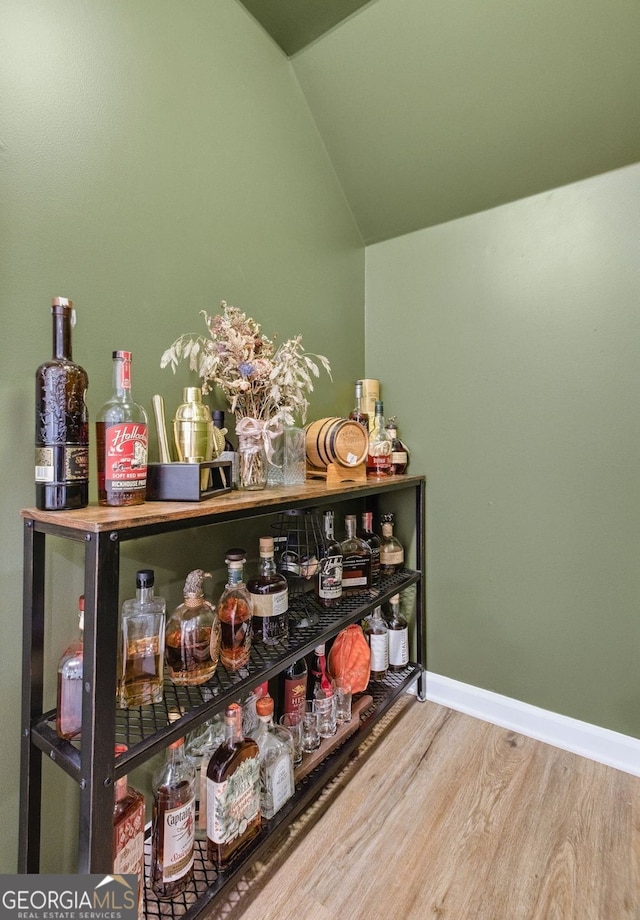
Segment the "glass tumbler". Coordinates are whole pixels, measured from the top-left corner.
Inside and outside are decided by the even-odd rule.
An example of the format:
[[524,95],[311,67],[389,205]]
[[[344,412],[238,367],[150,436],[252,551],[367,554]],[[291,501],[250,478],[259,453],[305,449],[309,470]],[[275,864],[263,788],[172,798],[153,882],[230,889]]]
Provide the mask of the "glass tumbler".
[[333,736],[337,731],[336,708],[336,700],[334,692],[330,692],[329,694],[323,697],[315,699],[313,703],[318,719],[318,727],[319,733],[322,738],[327,738]]
[[315,710],[313,702],[307,702],[306,706],[302,713],[301,742],[301,748],[304,753],[310,753],[320,748],[321,740],[319,732],[318,716]]

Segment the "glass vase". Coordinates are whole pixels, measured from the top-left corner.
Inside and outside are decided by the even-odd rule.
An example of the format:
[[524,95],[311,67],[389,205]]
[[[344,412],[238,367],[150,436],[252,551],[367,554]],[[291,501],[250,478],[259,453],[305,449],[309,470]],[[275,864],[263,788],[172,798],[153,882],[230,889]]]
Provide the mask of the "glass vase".
[[244,490],[260,490],[265,488],[267,483],[268,465],[265,449],[261,439],[259,443],[243,444],[244,438],[241,438],[238,448],[238,488]]

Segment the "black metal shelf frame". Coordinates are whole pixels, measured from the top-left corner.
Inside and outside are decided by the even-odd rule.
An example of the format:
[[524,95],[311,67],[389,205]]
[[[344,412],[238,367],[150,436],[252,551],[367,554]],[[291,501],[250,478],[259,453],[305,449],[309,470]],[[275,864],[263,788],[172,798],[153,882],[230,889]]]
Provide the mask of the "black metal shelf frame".
[[[415,498],[416,568],[384,579],[378,591],[346,599],[334,612],[318,607],[319,625],[294,629],[288,642],[269,651],[255,643],[248,667],[232,674],[220,665],[211,681],[199,688],[178,688],[167,681],[165,703],[129,711],[115,710],[118,623],[119,555],[121,542],[241,519],[275,515],[278,511],[315,504],[306,497],[287,496],[261,504],[259,494],[250,508],[216,511],[193,518],[170,514],[163,520],[99,531],[78,529],[24,515],[23,649],[23,698],[19,872],[38,873],[40,856],[42,759],[46,755],[77,781],[80,789],[80,816],[78,872],[111,872],[111,836],[103,831],[112,824],[113,782],[222,708],[228,700],[281,672],[286,666],[403,589],[416,583],[416,662],[405,677],[382,690],[372,714],[367,714],[359,730],[322,764],[269,826],[266,837],[301,811],[315,797],[401,691],[416,680],[419,699],[426,698],[425,597],[425,477],[399,477],[389,483],[369,483],[360,489],[333,487],[322,494],[323,505],[380,496],[391,491],[413,489]],[[82,743],[79,748],[58,738],[53,723],[55,712],[43,712],[43,661],[44,657],[46,536],[56,536],[84,543],[85,645]],[[222,875],[205,871],[204,890],[196,892],[194,904],[185,906],[187,919],[196,915],[243,870],[234,865]],[[242,867],[257,856],[265,837],[264,831],[249,856],[242,858]],[[118,740],[129,744],[128,752],[115,760],[113,747]],[[177,722],[169,723],[167,710],[178,708],[183,714]]]

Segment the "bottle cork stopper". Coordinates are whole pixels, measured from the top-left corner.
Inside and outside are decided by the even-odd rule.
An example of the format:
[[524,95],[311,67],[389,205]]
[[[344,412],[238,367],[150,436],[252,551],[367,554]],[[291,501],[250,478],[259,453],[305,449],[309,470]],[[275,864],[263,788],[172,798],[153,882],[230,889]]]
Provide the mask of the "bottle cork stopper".
[[274,700],[268,695],[257,700],[256,705],[256,712],[259,717],[268,717],[273,715],[274,711]]
[[273,555],[274,549],[274,542],[273,537],[269,536],[265,537],[260,537],[259,542],[259,548],[260,556],[269,556]]

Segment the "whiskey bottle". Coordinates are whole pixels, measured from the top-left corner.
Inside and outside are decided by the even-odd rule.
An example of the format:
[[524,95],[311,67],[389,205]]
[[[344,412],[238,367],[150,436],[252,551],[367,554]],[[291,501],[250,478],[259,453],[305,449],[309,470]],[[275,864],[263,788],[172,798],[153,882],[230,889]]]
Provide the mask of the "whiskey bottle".
[[392,575],[398,572],[403,568],[404,562],[404,549],[401,543],[393,533],[394,521],[394,517],[393,513],[386,513],[381,516],[381,529],[382,533],[380,551],[380,567],[381,575],[385,576]]
[[369,436],[369,446],[366,467],[367,477],[377,479],[384,478],[391,475],[391,464],[392,442],[385,426],[382,401],[377,400],[375,404],[375,418]]
[[[115,797],[113,815],[113,873],[119,875],[132,874],[136,876],[138,881],[138,919],[142,920],[144,913],[144,869],[145,800],[143,794],[129,785],[126,775],[117,779],[115,785]],[[115,749],[116,757],[128,750],[126,745],[116,744]]]
[[165,637],[165,656],[168,675],[173,683],[180,686],[203,684],[212,677],[216,670],[220,654],[220,625],[215,608],[204,596],[203,581],[212,576],[199,568],[189,573],[185,581],[183,592],[184,600],[171,614],[167,621]]
[[165,764],[155,773],[152,780],[153,794],[153,813],[152,817],[150,879],[152,888],[159,900],[169,900],[185,889],[192,875],[194,858],[195,808],[196,779],[194,766],[185,753],[184,739],[180,738],[168,746]]
[[228,570],[227,583],[217,605],[217,611],[221,629],[220,660],[226,668],[233,671],[242,668],[249,661],[252,638],[252,600],[243,580],[243,567],[246,560],[245,549],[229,549],[225,558]]
[[406,667],[409,661],[409,649],[408,624],[405,618],[400,613],[400,595],[396,594],[390,598],[389,609],[386,619],[388,630],[389,654],[389,671],[401,671]]
[[285,577],[277,571],[274,556],[274,544],[273,537],[260,537],[259,544],[260,563],[257,577],[247,582],[247,590],[251,596],[252,606],[252,625],[254,638],[266,645],[271,645],[287,640],[289,633],[289,624],[288,583]]
[[370,666],[370,680],[383,680],[387,675],[389,660],[389,649],[388,628],[382,616],[381,607],[376,607],[371,615],[365,619],[364,633],[369,644],[371,653]]
[[127,709],[162,702],[165,649],[165,623],[166,603],[164,599],[154,595],[154,572],[150,568],[136,572],[136,597],[124,601],[122,607],[119,664],[118,697],[120,708]]
[[146,410],[134,401],[131,394],[131,353],[126,351],[113,351],[113,394],[98,412],[96,424],[98,488],[98,504],[106,506],[121,506],[136,505],[144,502],[146,494],[148,436],[148,422]]
[[358,380],[355,384],[355,406],[349,415],[349,419],[359,422],[368,432],[369,430],[369,414],[363,409],[362,400],[363,393],[362,386],[362,381]]
[[192,762],[196,772],[195,832],[195,839],[200,840],[206,840],[207,836],[207,771],[209,760],[224,740],[225,734],[223,714],[217,713],[216,715],[193,731],[187,738],[185,744],[185,752]]
[[341,547],[334,535],[334,512],[330,510],[323,513],[324,538],[323,552],[319,564],[317,583],[317,592],[319,603],[325,607],[332,607],[339,604],[342,596],[342,584],[343,556]]
[[305,705],[307,692],[308,670],[306,659],[302,658],[289,666],[284,672],[283,703],[283,713],[301,712]]
[[259,748],[260,776],[260,810],[263,818],[270,820],[293,794],[295,790],[293,760],[293,741],[289,730],[273,723],[274,700],[267,694],[257,701],[256,708],[258,719],[258,726],[252,736]]
[[356,515],[346,515],[345,520],[345,538],[341,545],[343,558],[342,565],[342,585],[343,593],[365,593],[371,589],[371,550],[368,544],[356,534]]
[[65,510],[81,508],[88,504],[89,476],[89,436],[88,413],[85,402],[88,380],[87,372],[72,360],[71,328],[76,316],[71,301],[63,297],[54,297],[52,301],[53,329],[53,359],[39,366],[35,376],[35,495],[36,507],[41,510]]
[[361,523],[361,527],[358,536],[366,542],[370,548],[371,552],[371,581],[372,587],[378,587],[380,583],[380,550],[381,542],[380,538],[373,530],[373,513],[369,511],[362,512]]
[[242,707],[237,703],[232,703],[225,709],[225,740],[210,759],[207,774],[207,858],[218,868],[222,868],[259,833],[261,825],[260,802],[260,765],[258,744],[253,740],[242,735]]
[[79,632],[78,638],[71,643],[61,656],[58,667],[57,690],[56,731],[59,737],[69,740],[79,735],[81,731],[82,723],[83,675],[83,656],[84,596],[80,596],[78,604]]
[[392,474],[396,475],[400,475],[406,472],[408,465],[409,453],[408,449],[398,435],[396,417],[392,417],[387,420],[386,427],[387,431],[391,439],[392,445],[391,460]]

